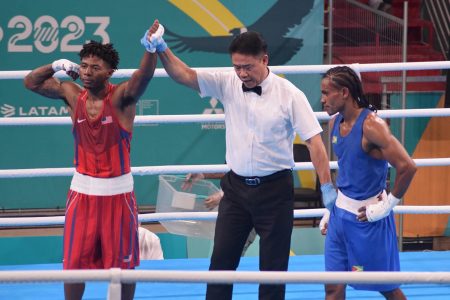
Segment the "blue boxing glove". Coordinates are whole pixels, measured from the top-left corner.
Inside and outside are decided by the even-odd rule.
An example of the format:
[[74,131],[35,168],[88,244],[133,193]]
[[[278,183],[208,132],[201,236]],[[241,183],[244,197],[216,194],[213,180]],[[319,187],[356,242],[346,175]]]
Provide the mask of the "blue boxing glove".
[[322,183],[321,187],[323,203],[325,207],[326,208],[331,211],[335,203],[337,197],[337,193],[335,188],[333,184],[330,182],[327,183],[323,184]]

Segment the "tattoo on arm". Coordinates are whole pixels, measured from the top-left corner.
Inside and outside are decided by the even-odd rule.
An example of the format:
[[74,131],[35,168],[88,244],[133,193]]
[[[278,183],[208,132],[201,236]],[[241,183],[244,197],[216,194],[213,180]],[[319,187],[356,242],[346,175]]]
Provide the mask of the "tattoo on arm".
[[35,92],[46,97],[48,97],[54,99],[64,99],[61,88],[61,83],[58,79],[50,78],[45,81],[39,86],[36,88]]

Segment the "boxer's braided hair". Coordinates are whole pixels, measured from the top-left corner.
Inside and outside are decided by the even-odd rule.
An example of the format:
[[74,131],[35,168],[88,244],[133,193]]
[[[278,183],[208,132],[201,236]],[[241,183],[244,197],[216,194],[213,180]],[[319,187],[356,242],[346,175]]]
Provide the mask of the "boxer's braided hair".
[[371,110],[376,112],[376,108],[370,103],[364,95],[361,81],[357,73],[351,68],[347,66],[338,66],[330,69],[323,75],[323,79],[324,78],[328,77],[334,86],[342,88],[343,87],[347,87],[350,93],[353,98],[357,103],[358,107],[363,108],[367,108]]

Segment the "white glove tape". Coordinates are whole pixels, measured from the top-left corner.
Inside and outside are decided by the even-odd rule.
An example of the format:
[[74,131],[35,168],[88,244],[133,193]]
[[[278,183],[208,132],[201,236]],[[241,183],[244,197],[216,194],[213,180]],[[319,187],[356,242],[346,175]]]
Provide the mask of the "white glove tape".
[[52,63],[52,68],[54,72],[59,72],[57,71],[63,70],[67,72],[72,71],[76,73],[79,73],[79,65],[70,61],[71,60],[64,59],[60,59],[55,61]]
[[325,225],[329,222],[330,214],[330,212],[327,208],[323,216],[320,221],[319,226],[319,228],[321,231],[325,229]]
[[368,205],[366,208],[366,215],[369,222],[374,222],[379,220],[389,215],[391,211],[400,201],[400,199],[395,197],[393,194],[389,193],[389,195],[384,199],[374,204]]

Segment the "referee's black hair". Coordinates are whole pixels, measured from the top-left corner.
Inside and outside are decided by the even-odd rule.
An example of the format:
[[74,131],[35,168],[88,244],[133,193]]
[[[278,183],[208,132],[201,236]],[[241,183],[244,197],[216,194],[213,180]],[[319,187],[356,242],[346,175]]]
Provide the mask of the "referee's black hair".
[[324,78],[328,77],[333,85],[340,88],[344,87],[348,88],[349,91],[354,100],[357,102],[358,107],[363,108],[367,108],[375,112],[377,111],[375,107],[370,103],[364,95],[361,81],[357,73],[351,68],[347,66],[338,66],[330,69],[323,75],[323,79]]
[[98,57],[108,63],[110,67],[114,70],[118,70],[119,58],[119,54],[114,48],[112,43],[103,44],[99,42],[95,41],[91,41],[88,43],[84,44],[82,49],[79,53],[80,59],[93,55]]
[[257,32],[252,31],[248,31],[240,34],[235,37],[231,43],[229,47],[229,54],[238,53],[246,55],[258,56],[262,54],[267,54],[267,44],[262,35]]

